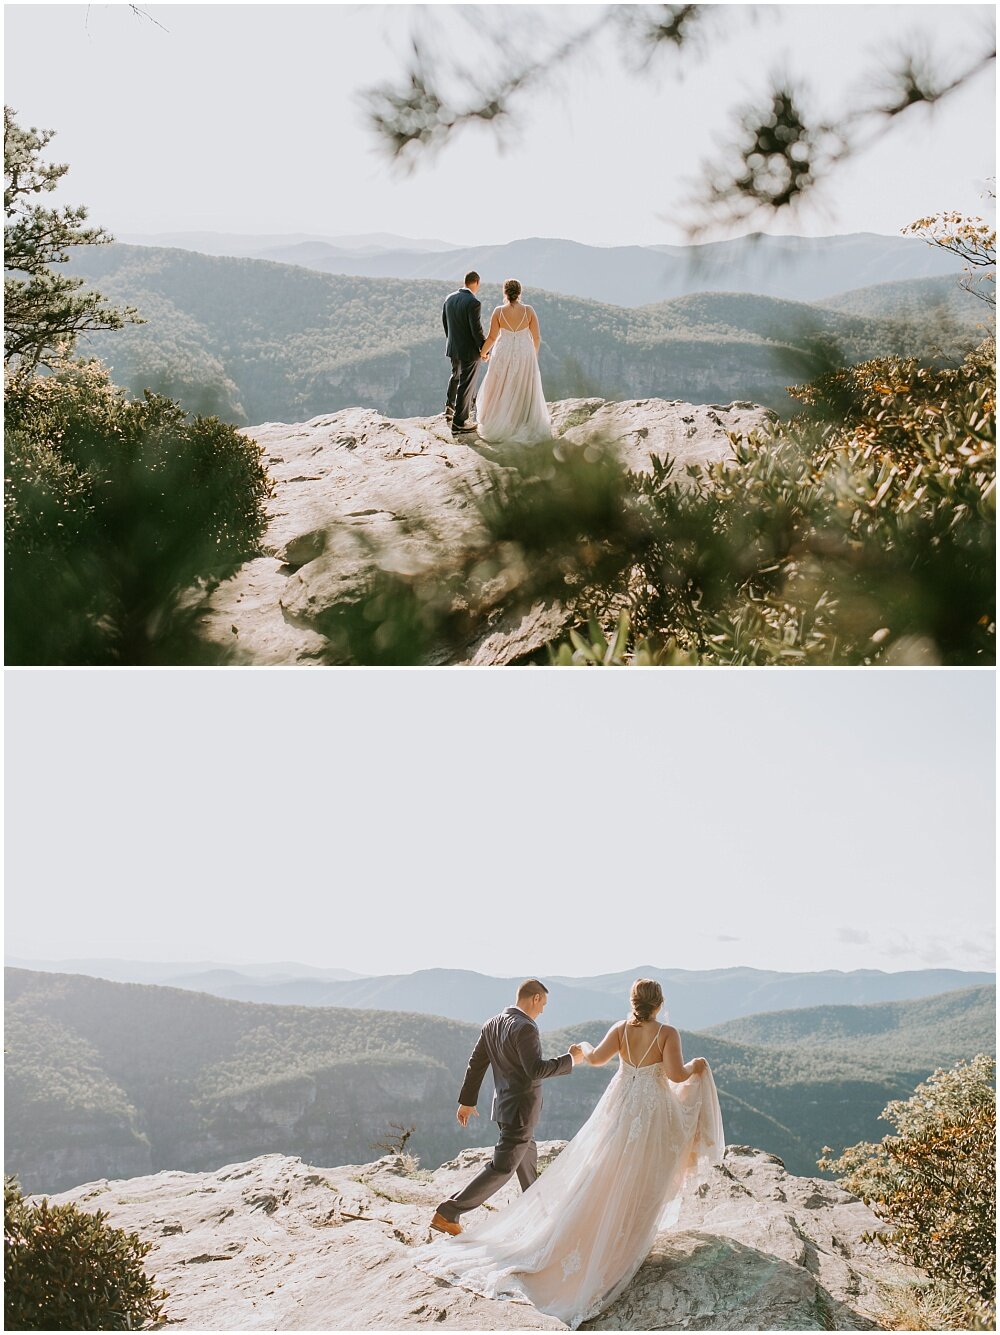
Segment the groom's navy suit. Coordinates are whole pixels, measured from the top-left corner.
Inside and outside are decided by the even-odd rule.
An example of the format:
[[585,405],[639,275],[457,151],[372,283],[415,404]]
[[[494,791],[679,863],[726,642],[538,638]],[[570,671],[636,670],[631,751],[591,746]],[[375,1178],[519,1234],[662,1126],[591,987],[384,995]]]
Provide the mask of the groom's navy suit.
[[491,1067],[495,1086],[491,1118],[499,1125],[500,1137],[490,1164],[461,1191],[439,1206],[439,1213],[454,1223],[463,1212],[476,1208],[498,1190],[516,1171],[522,1190],[526,1190],[537,1178],[537,1148],[532,1137],[542,1109],[541,1081],[549,1077],[572,1073],[574,1060],[569,1053],[550,1059],[543,1059],[538,1029],[534,1021],[517,1007],[510,1007],[486,1023],[471,1057],[459,1098],[459,1105],[475,1107],[486,1070]]
[[451,359],[452,373],[448,386],[446,414],[452,415],[453,426],[457,428],[465,425],[475,401],[473,389],[476,374],[480,364],[480,354],[485,338],[481,322],[481,302],[466,286],[447,296],[442,311],[442,321],[447,340],[446,355]]

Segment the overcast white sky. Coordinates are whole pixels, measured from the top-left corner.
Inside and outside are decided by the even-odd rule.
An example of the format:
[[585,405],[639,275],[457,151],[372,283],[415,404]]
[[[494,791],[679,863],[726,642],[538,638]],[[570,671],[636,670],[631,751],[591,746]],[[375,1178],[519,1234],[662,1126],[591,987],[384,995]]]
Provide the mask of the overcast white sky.
[[[828,113],[869,99],[873,79],[905,38],[953,65],[981,47],[994,16],[992,5],[793,5],[717,7],[704,56],[662,61],[644,78],[608,48],[552,75],[548,86],[525,101],[525,118],[503,154],[488,131],[470,131],[408,179],[391,173],[361,119],[357,92],[399,72],[413,24],[422,25],[432,50],[443,58],[460,48],[477,87],[490,78],[474,34],[493,27],[519,52],[542,42],[535,25],[545,25],[551,37],[592,19],[596,6],[480,6],[471,26],[458,6],[149,4],[147,10],[162,26],[133,17],[126,4],[6,5],[6,100],[25,122],[59,131],[52,152],[72,165],[64,198],[90,206],[92,220],[119,233],[198,229],[259,233],[304,231],[328,235],[385,231],[468,244],[503,242],[525,236],[559,236],[596,244],[675,242],[683,236],[668,218],[742,104],[765,91],[772,70],[793,70],[818,108]],[[990,71],[930,116],[918,110],[869,154],[831,181],[825,205],[781,229],[812,234],[866,230],[892,234],[917,217],[948,208],[981,214],[985,179],[995,172],[994,81]]]
[[700,968],[746,965],[779,969],[993,967],[994,677],[986,671],[660,670],[645,672],[291,671],[271,672],[7,672],[6,952],[28,958],[111,957],[155,960],[296,961],[378,974],[444,965],[497,974],[589,974],[646,965]]

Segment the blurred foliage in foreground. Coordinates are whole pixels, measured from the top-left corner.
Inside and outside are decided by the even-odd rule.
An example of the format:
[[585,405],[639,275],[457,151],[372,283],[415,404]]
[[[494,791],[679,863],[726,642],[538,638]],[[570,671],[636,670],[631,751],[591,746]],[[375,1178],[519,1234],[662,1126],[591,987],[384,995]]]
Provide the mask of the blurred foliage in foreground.
[[41,161],[53,131],[22,130],[5,107],[5,444],[5,652],[10,665],[138,664],[217,660],[192,630],[202,591],[258,551],[270,486],[258,447],[215,417],[189,417],[176,402],[149,392],[130,403],[100,362],[71,359],[78,335],[95,329],[119,330],[140,318],[132,307],[117,310],[63,269],[72,251],[111,242],[104,229],[84,228],[85,208],[45,209],[36,198],[54,190],[69,168]]
[[257,445],[214,417],[190,417],[171,400],[148,393],[139,401],[128,401],[99,362],[65,361],[50,375],[19,374],[9,377],[5,394],[5,492],[6,662],[14,664],[133,664],[205,661],[209,652],[191,633],[201,588],[225,576],[258,550],[270,486]]
[[917,1088],[910,1099],[890,1102],[881,1115],[896,1131],[876,1145],[863,1142],[846,1150],[837,1160],[821,1159],[819,1167],[836,1173],[845,1188],[861,1197],[892,1230],[876,1236],[907,1263],[924,1268],[933,1282],[923,1301],[942,1325],[922,1328],[995,1330],[996,1099],[993,1081],[995,1062],[985,1053],[948,1070],[939,1070]]
[[428,663],[445,643],[455,658],[490,618],[517,616],[542,603],[566,606],[578,627],[547,655],[556,664],[989,664],[995,656],[995,382],[991,339],[954,368],[934,369],[890,357],[823,373],[792,391],[803,406],[797,415],[745,440],[733,434],[734,460],[676,476],[671,462],[654,459],[651,472],[630,473],[617,461],[612,441],[573,444],[562,439],[509,458],[497,486],[477,500],[486,533],[483,544],[446,564],[408,576],[391,572],[383,560],[364,597],[337,612],[325,629],[342,657],[361,663]]
[[137,1330],[146,1325],[163,1323],[166,1292],[156,1288],[142,1266],[153,1244],[106,1224],[106,1212],[86,1213],[73,1204],[53,1206],[45,1199],[36,1205],[24,1200],[14,1179],[4,1179],[4,1329],[9,1330]]

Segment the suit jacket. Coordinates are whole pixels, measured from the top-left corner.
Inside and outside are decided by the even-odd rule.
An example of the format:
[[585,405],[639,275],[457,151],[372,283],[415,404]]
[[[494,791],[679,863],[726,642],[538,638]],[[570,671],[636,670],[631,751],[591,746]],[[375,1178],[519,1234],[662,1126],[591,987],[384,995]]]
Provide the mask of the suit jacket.
[[481,349],[485,341],[485,336],[481,322],[481,302],[468,288],[464,287],[446,297],[442,312],[442,321],[447,340],[446,356],[466,363],[479,359]]
[[534,1021],[517,1007],[510,1007],[486,1023],[471,1057],[459,1097],[459,1104],[475,1107],[486,1069],[492,1067],[495,1088],[491,1118],[498,1123],[532,1127],[539,1119],[542,1107],[541,1082],[548,1077],[572,1073],[573,1059],[569,1053],[550,1059],[542,1058],[538,1027]]

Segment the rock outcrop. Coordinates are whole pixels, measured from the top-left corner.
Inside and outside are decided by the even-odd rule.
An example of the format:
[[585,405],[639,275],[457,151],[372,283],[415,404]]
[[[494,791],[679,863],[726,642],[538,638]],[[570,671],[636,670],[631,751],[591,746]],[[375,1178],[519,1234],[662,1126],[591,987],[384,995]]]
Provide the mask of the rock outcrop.
[[[111,1223],[138,1233],[156,1244],[146,1264],[169,1294],[169,1324],[206,1330],[405,1330],[429,1327],[465,1330],[564,1329],[561,1323],[523,1304],[490,1301],[432,1278],[412,1266],[411,1251],[428,1240],[432,1208],[476,1172],[491,1151],[471,1148],[433,1173],[419,1171],[405,1156],[391,1155],[371,1164],[319,1170],[282,1155],[269,1155],[201,1174],[166,1172],[130,1180],[87,1184],[53,1199],[107,1212]],[[792,1177],[773,1154],[733,1145],[711,1179],[685,1202],[677,1228],[662,1234],[626,1292],[587,1327],[602,1330],[879,1330],[880,1284],[902,1281],[912,1273],[890,1263],[880,1245],[863,1239],[879,1222],[863,1204],[826,1180]],[[518,1190],[511,1185],[483,1208],[502,1209]],[[560,1151],[563,1141],[540,1145],[542,1164]]]
[[[331,662],[331,648],[323,627],[330,609],[354,598],[372,564],[372,549],[391,550],[391,568],[415,572],[434,559],[425,533],[413,532],[409,522],[419,519],[433,535],[438,551],[457,550],[474,539],[478,524],[474,500],[488,490],[506,465],[504,454],[474,437],[453,437],[442,416],[393,421],[370,409],[353,408],[292,425],[272,423],[245,429],[261,446],[275,487],[269,505],[269,525],[264,542],[268,555],[250,561],[213,593],[202,621],[202,634],[231,653],[235,663],[300,664]],[[721,406],[652,399],[618,402],[577,398],[550,404],[556,436],[575,443],[596,437],[612,443],[617,455],[633,470],[649,470],[651,455],[673,457],[680,472],[687,464],[709,464],[731,455],[730,430],[745,433],[766,423],[771,412],[748,401]],[[485,625],[457,659],[477,665],[508,664],[536,651],[561,632],[567,616],[560,608],[538,606],[516,621]]]

